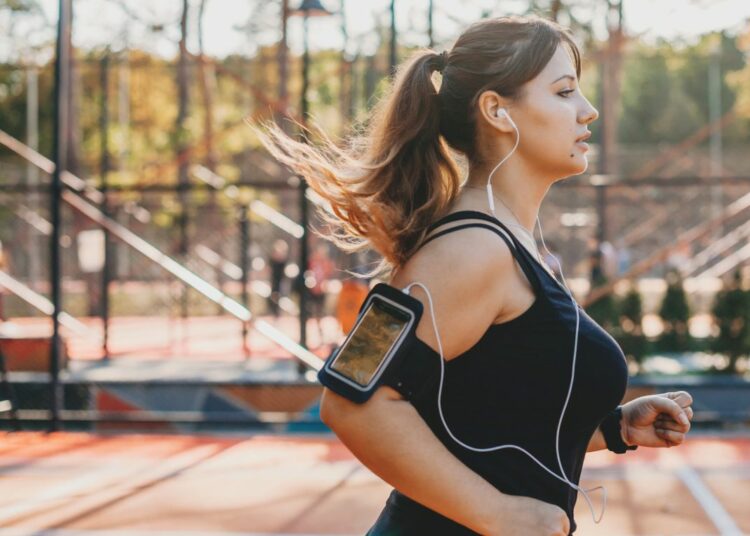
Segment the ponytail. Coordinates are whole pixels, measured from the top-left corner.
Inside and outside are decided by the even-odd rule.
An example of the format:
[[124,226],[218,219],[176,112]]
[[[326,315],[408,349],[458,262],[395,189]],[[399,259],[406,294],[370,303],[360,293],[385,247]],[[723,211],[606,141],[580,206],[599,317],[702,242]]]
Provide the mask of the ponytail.
[[[440,98],[432,78],[433,71],[442,68],[446,56],[422,49],[399,66],[386,94],[375,106],[363,133],[352,137],[342,150],[317,126],[312,126],[322,140],[317,146],[296,141],[288,136],[272,121],[264,125],[266,132],[253,128],[263,144],[274,157],[305,179],[313,190],[329,203],[335,218],[321,209],[320,216],[331,225],[331,229],[321,235],[346,251],[351,252],[372,248],[383,257],[376,269],[362,275],[366,277],[382,277],[402,267],[419,246],[430,224],[446,212],[457,195],[460,187],[460,171],[440,133]],[[310,131],[298,124],[306,132]]]

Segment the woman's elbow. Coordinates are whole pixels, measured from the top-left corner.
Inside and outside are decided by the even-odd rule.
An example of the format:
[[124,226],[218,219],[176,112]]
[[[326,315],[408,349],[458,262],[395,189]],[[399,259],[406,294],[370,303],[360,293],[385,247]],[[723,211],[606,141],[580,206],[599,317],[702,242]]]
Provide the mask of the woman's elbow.
[[330,427],[334,419],[337,412],[336,407],[336,398],[340,398],[334,393],[332,393],[328,388],[323,388],[320,403],[320,418],[323,423]]
[[356,418],[361,416],[365,412],[378,411],[383,403],[395,400],[404,400],[398,392],[387,386],[381,386],[374,392],[369,400],[363,404],[356,403],[326,388],[323,389],[320,405],[320,417],[323,423],[332,428],[336,423],[340,423],[345,418]]
[[323,423],[332,428],[335,423],[340,422],[344,416],[351,415],[360,405],[355,403],[327,388],[323,388],[320,405],[320,417]]

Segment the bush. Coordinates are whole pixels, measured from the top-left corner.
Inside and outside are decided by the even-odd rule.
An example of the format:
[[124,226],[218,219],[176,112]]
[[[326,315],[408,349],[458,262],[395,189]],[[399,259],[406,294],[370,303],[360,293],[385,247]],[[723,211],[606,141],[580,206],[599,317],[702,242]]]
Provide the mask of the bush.
[[729,364],[725,372],[735,373],[738,359],[744,355],[750,354],[750,293],[741,288],[741,273],[738,268],[728,285],[717,294],[712,311],[715,321],[719,328],[719,335],[713,341],[714,349],[725,354],[729,357]]
[[[599,324],[608,332],[617,326],[619,322],[619,317],[615,297],[613,293],[609,293],[600,298],[596,301],[588,305],[586,309],[587,314]],[[598,273],[592,281],[591,288],[593,289],[606,283],[606,278]]]
[[[640,364],[647,353],[648,343],[642,331],[642,300],[635,284],[631,281],[630,290],[621,300],[613,293],[601,298],[587,307],[587,313],[599,324],[617,341],[626,357]],[[599,279],[595,284],[602,284],[605,280]]]
[[642,329],[642,300],[635,283],[631,281],[629,290],[622,299],[617,302],[617,308],[619,312],[619,324],[613,334],[626,356],[640,365],[648,350],[648,344]]
[[677,270],[672,269],[667,274],[667,291],[660,308],[659,313],[664,325],[664,330],[657,341],[656,349],[663,352],[683,352],[693,350],[695,345],[688,329],[688,321],[690,317],[690,311],[681,275]]

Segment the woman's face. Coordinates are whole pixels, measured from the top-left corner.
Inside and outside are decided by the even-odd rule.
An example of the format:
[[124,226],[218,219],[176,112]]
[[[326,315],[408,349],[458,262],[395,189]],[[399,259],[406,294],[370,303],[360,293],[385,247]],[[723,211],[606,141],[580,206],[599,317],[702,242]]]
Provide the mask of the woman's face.
[[586,156],[588,146],[581,142],[581,138],[589,135],[588,125],[598,118],[598,112],[581,93],[572,60],[566,49],[561,44],[550,61],[538,76],[523,86],[520,100],[508,106],[508,111],[520,132],[520,142],[516,153],[543,174],[553,176],[556,180],[582,173],[587,169],[588,163]]

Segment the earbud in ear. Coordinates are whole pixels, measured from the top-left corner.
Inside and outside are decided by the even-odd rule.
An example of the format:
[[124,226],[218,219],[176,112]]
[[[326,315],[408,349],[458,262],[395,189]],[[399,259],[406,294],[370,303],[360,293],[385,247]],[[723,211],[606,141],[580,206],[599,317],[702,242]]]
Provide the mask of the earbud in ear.
[[506,109],[501,107],[497,109],[496,116],[498,118],[505,117],[511,124],[515,129],[515,124]]

